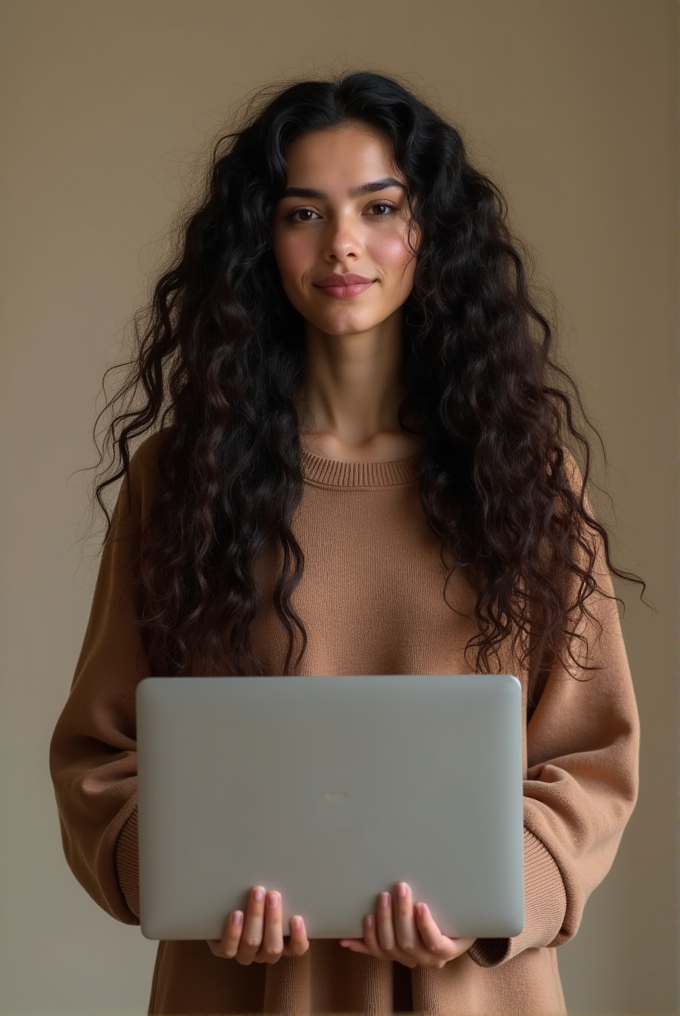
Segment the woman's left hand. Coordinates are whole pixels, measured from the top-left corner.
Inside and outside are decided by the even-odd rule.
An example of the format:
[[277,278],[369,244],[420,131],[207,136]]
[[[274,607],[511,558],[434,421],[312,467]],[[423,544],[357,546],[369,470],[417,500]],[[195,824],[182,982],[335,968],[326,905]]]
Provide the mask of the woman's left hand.
[[443,935],[434,921],[426,904],[420,903],[413,905],[410,888],[406,883],[401,882],[396,885],[394,898],[388,892],[380,893],[375,917],[369,914],[363,919],[364,939],[341,939],[340,945],[380,959],[391,959],[411,968],[419,966],[441,969],[448,961],[465,953],[474,944],[475,938],[453,938]]

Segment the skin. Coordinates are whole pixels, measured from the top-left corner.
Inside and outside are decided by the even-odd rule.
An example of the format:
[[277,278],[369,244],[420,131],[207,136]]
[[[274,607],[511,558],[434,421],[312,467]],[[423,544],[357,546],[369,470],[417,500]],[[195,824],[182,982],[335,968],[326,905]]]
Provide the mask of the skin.
[[[395,165],[389,143],[380,134],[364,126],[350,125],[305,134],[290,145],[287,155],[286,188],[312,188],[325,197],[284,196],[275,208],[271,225],[272,247],[286,296],[304,318],[307,353],[307,373],[297,396],[301,439],[312,451],[342,461],[386,461],[404,457],[420,447],[420,442],[400,429],[396,410],[405,393],[399,374],[402,357],[402,306],[411,291],[420,236],[414,224],[409,241],[409,214],[405,178]],[[366,292],[344,300],[332,299],[313,284],[325,275],[351,272],[376,280]],[[352,197],[351,189],[391,177],[402,183]]]
[[[393,893],[384,892],[378,896],[375,913],[364,917],[364,939],[340,939],[340,946],[378,958],[396,961],[412,969],[418,966],[440,969],[448,962],[466,952],[475,940],[471,938],[455,938],[443,935],[434,921],[426,903],[413,904],[410,888],[407,883],[397,883]],[[251,892],[244,920],[242,911],[235,911],[230,915],[222,940],[210,940],[208,944],[215,957],[232,958],[242,965],[277,962],[282,956],[303,955],[309,947],[304,921],[298,914],[290,919],[290,936],[283,937],[281,894],[275,891],[266,892],[264,886],[257,886]],[[263,899],[258,901],[255,894],[259,891]],[[243,923],[235,923],[239,917]]]
[[[325,197],[284,196],[275,209],[271,229],[273,250],[286,296],[305,319],[308,369],[298,400],[302,436],[311,450],[330,458],[351,461],[388,461],[409,455],[421,442],[400,430],[396,410],[404,394],[399,377],[401,358],[401,308],[412,288],[416,257],[408,244],[409,213],[405,189],[392,185],[364,195],[349,195],[354,187],[392,177],[407,187],[407,180],[396,167],[389,143],[378,133],[364,126],[351,125],[306,134],[291,144],[287,158],[287,187],[313,188]],[[443,936],[425,903],[413,903],[409,885],[399,882],[392,892],[379,893],[374,914],[363,917],[364,939],[340,939],[340,947],[407,965],[438,968],[467,951],[475,940]],[[283,955],[302,955],[310,948],[303,919],[298,914],[290,919],[290,936],[283,937],[281,893],[253,887],[246,912],[234,911],[229,917],[222,939],[208,942],[214,955],[244,964],[277,962]],[[362,294],[342,300],[331,299],[313,285],[316,280],[334,273],[353,272],[377,281]],[[420,237],[414,229],[410,238],[417,255]]]

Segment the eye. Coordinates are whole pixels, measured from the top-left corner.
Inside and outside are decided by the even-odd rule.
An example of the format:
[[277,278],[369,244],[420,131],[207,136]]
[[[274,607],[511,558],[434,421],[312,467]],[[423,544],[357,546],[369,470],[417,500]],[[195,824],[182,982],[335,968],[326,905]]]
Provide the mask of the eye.
[[[318,216],[317,212],[309,208],[294,208],[284,216],[285,221],[301,223],[315,221],[309,216]],[[370,217],[390,217],[391,213],[397,210],[396,205],[388,201],[374,202],[369,206],[371,210],[378,209],[388,209],[384,212],[374,214]]]
[[[386,201],[382,201],[371,204],[371,208],[386,208],[389,210],[396,210],[396,206],[390,202]],[[375,217],[390,217],[384,214]]]
[[318,214],[314,210],[307,208],[297,208],[287,213],[284,217],[286,221],[303,222],[313,221],[309,218],[299,219],[295,218],[297,215],[306,213],[314,215]]

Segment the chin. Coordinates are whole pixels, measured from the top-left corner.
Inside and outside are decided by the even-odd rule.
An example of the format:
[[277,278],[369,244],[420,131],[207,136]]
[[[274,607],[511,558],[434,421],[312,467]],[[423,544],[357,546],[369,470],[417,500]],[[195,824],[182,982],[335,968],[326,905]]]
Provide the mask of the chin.
[[366,313],[365,309],[339,307],[334,313],[302,315],[309,321],[321,330],[334,334],[340,334],[344,333],[351,334],[368,331],[381,325],[393,315],[394,311],[390,309],[384,313]]
[[382,324],[383,319],[376,321],[369,321],[345,322],[341,323],[333,322],[313,322],[319,330],[327,334],[339,337],[346,335],[355,335],[368,332]]

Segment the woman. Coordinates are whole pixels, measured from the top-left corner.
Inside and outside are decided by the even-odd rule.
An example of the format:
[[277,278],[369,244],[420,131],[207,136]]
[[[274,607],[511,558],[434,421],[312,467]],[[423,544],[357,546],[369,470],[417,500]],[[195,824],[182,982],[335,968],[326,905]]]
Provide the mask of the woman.
[[[641,582],[611,564],[607,531],[592,515],[586,492],[590,445],[574,422],[573,401],[557,382],[574,383],[550,358],[552,327],[530,298],[519,243],[508,231],[504,200],[493,183],[470,164],[459,132],[395,80],[360,72],[337,81],[300,82],[267,94],[216,147],[206,196],[182,225],[183,249],[155,287],[150,315],[129,380],[111,403],[123,402],[107,433],[115,462],[95,493],[122,476],[123,483],[106,541],[91,614],[70,695],[53,735],[51,762],[67,858],[77,878],[103,908],[125,923],[139,923],[134,692],[140,678],[156,674],[516,673],[522,682],[525,714],[525,929],[512,940],[455,940],[441,935],[426,905],[400,883],[365,917],[363,940],[307,940],[302,914],[284,930],[277,887],[255,887],[246,912],[227,915],[221,942],[160,942],[149,1013],[324,1012],[565,1013],[555,948],[575,935],[587,897],[608,871],[637,795],[638,716],[609,573]],[[583,479],[567,446],[569,438],[584,451]],[[133,456],[130,442],[151,430]]]

